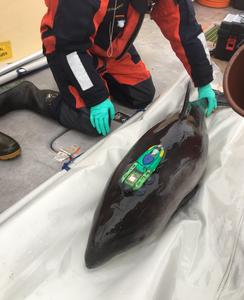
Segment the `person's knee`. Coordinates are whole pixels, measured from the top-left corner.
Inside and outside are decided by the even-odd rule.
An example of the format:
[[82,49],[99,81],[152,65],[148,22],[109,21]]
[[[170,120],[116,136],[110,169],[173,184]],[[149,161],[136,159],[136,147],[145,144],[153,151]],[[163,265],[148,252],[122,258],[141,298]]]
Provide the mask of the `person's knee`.
[[145,89],[145,103],[147,103],[147,105],[151,103],[153,100],[155,95],[156,89],[155,91],[155,87],[151,79],[148,85],[147,84],[147,89]]
[[62,103],[59,116],[59,123],[64,126],[71,129],[74,129],[80,132],[90,136],[99,136],[98,132],[97,131],[92,125],[90,121],[90,116],[89,111],[87,108],[83,108],[78,110],[74,110],[67,105],[66,103]]
[[153,83],[151,78],[148,79],[148,80],[134,87],[133,90],[132,95],[131,102],[135,108],[144,108],[152,102],[154,98],[155,92],[155,87]]

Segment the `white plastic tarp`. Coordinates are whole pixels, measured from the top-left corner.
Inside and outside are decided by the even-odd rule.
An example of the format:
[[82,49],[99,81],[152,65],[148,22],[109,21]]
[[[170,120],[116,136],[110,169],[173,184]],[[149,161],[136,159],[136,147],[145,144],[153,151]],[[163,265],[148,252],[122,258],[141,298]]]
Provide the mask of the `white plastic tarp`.
[[244,169],[244,120],[230,109],[219,110],[206,120],[210,140],[207,170],[198,193],[171,221],[164,232],[120,255],[95,270],[87,270],[84,263],[84,253],[94,212],[109,179],[118,164],[133,144],[152,126],[180,108],[188,79],[185,74],[170,90],[151,105],[145,113],[136,114],[130,121],[97,144],[73,164],[69,172],[62,171],[13,207],[0,216],[0,246],[0,300],[18,300],[22,299],[35,300],[64,300],[68,299],[79,300],[206,300],[214,299],[231,300],[244,299],[244,234],[243,221],[244,199],[243,173]]

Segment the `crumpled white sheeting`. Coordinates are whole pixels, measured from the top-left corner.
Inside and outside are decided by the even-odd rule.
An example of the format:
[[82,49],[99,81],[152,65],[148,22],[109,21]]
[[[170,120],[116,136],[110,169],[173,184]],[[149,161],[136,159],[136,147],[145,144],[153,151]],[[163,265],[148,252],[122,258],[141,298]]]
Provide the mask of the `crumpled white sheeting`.
[[94,147],[73,164],[72,169],[67,173],[61,172],[1,216],[0,237],[0,300],[36,299],[51,300],[98,300],[209,300],[213,299],[230,300],[244,299],[244,231],[243,227],[244,193],[243,177],[244,165],[244,120],[229,108],[217,112],[207,120],[210,141],[207,171],[198,193],[171,221],[167,228],[161,235],[147,241],[116,257],[98,269],[90,270],[85,269],[83,257],[94,211],[101,197],[107,181],[122,158],[139,137],[152,126],[176,110],[184,94],[187,79],[184,75],[170,91],[155,102],[144,114],[138,115]]

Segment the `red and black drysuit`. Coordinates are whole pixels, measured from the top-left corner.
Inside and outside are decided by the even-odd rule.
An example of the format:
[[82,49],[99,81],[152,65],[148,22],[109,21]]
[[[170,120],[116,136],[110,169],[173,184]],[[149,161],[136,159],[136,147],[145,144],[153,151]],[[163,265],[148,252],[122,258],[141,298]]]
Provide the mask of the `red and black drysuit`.
[[[44,52],[60,91],[62,104],[59,108],[59,120],[63,125],[89,133],[90,130],[94,132],[89,120],[89,108],[98,104],[111,96],[129,106],[137,108],[143,108],[153,100],[155,89],[149,72],[140,58],[133,44],[142,24],[145,13],[149,11],[148,0],[117,0],[117,6],[115,0],[45,0],[48,10],[42,21],[41,28]],[[202,30],[195,18],[191,0],[156,0],[151,11],[151,18],[157,23],[163,34],[170,42],[173,49],[186,68],[196,86],[203,86],[212,81],[212,69],[199,36]]]

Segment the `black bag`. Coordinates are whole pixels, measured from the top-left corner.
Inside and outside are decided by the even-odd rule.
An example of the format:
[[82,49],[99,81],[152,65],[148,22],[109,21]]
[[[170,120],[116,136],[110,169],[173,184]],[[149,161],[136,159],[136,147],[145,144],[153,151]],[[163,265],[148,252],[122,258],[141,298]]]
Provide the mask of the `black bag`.
[[244,23],[230,22],[223,21],[221,24],[219,29],[217,33],[217,41],[215,49],[211,50],[211,55],[216,58],[227,61],[229,61],[232,56],[239,47],[243,44],[244,40]]
[[242,0],[233,0],[232,5],[233,7],[240,10],[244,10],[244,1]]

